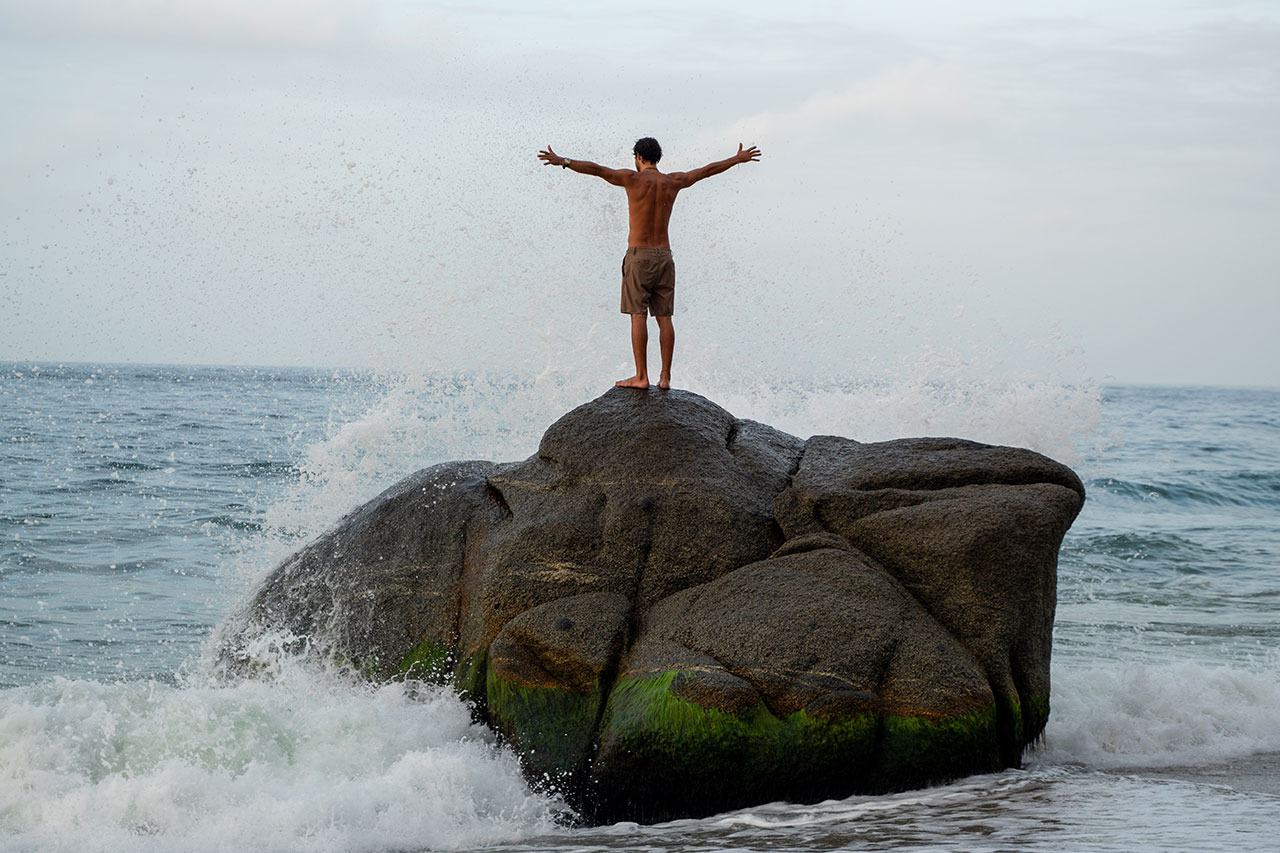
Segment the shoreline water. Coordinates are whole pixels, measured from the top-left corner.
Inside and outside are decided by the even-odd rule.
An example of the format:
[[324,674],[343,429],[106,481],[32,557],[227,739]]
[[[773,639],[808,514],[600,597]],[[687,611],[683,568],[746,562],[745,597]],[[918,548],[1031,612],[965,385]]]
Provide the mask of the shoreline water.
[[1243,756],[1234,760],[1198,765],[1185,765],[1166,768],[1137,767],[1129,768],[1111,768],[1107,772],[1155,780],[1176,780],[1194,784],[1218,786],[1236,792],[1263,794],[1277,798],[1277,807],[1280,808],[1280,751]]

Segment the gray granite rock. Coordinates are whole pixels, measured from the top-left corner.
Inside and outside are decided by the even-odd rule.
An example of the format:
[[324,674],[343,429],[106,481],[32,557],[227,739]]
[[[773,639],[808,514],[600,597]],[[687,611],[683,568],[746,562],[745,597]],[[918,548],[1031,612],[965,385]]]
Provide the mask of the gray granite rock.
[[731,414],[692,392],[614,389],[553,423],[533,457],[519,463],[451,462],[413,475],[359,509],[278,567],[227,626],[221,657],[229,672],[254,672],[253,638],[271,632],[376,679],[421,677],[453,685],[521,755],[532,782],[556,785],[587,820],[654,820],[702,814],[778,799],[804,801],[910,787],[1015,765],[1046,724],[1058,548],[1084,501],[1084,488],[1070,469],[1032,451],[933,438],[866,444],[827,435],[803,440]]

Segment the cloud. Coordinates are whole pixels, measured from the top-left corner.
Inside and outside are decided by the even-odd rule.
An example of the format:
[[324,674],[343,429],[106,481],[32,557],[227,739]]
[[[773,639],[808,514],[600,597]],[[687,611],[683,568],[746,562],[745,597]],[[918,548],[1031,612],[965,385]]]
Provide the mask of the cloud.
[[0,27],[11,32],[58,37],[94,37],[169,42],[317,48],[363,40],[374,29],[377,17],[375,0],[114,0],[42,0],[38,3],[15,0],[0,0]]
[[766,139],[780,131],[791,133],[811,131],[822,127],[860,118],[897,123],[949,123],[970,121],[987,111],[963,83],[960,74],[952,67],[932,62],[919,61],[894,67],[873,77],[853,81],[841,89],[814,94],[791,109],[760,113],[740,120],[733,125],[729,134],[735,138],[759,140]]

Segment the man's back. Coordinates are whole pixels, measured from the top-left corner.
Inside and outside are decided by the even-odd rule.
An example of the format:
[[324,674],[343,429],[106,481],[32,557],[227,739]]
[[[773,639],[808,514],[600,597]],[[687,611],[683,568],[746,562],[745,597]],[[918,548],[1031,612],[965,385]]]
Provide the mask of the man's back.
[[651,166],[626,176],[623,183],[629,202],[629,231],[628,246],[670,248],[668,229],[674,201],[683,184],[670,175],[664,174]]

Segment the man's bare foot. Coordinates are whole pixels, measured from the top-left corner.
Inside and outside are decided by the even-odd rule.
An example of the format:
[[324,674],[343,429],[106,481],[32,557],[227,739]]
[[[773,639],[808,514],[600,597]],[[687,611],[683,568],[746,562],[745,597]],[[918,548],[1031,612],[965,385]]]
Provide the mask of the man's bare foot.
[[671,386],[670,377],[670,371],[661,371],[658,387],[663,390],[669,390]]
[[633,377],[615,382],[615,386],[620,387],[643,389],[647,389],[649,385],[648,377],[634,376]]

